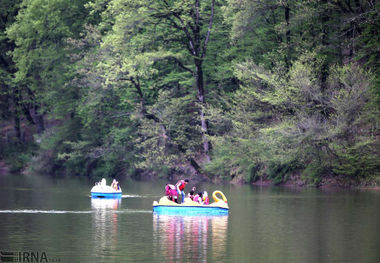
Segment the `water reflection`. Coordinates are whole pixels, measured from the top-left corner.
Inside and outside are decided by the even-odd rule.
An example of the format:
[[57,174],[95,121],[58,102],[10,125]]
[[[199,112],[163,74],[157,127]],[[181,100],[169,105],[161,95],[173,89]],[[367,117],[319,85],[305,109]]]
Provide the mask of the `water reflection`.
[[153,213],[153,243],[155,258],[162,258],[166,262],[208,262],[207,257],[211,256],[213,261],[218,261],[224,257],[227,241],[228,215],[224,216],[185,216],[163,215]]
[[106,251],[110,251],[116,250],[118,238],[118,214],[114,211],[119,209],[121,204],[121,199],[111,199],[91,198],[91,206],[94,211],[92,221],[93,229],[94,247],[95,249],[94,254],[98,257],[104,257]]
[[116,210],[120,207],[121,201],[123,199],[119,198],[112,199],[98,198],[91,198],[91,205],[92,209],[94,209],[98,212],[104,211],[108,209],[111,209]]

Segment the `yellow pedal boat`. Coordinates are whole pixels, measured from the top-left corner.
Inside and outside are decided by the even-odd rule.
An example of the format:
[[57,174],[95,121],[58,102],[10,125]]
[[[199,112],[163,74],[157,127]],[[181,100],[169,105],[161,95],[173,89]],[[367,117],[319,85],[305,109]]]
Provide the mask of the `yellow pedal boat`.
[[[161,214],[177,214],[184,215],[182,214],[189,215],[197,214],[208,215],[226,215],[229,211],[229,207],[227,202],[227,198],[225,196],[221,191],[218,190],[213,192],[212,196],[214,200],[214,202],[208,205],[202,205],[198,203],[193,201],[189,198],[185,198],[184,203],[180,204],[174,202],[170,200],[165,196],[161,197],[159,201],[153,201],[153,212]],[[217,195],[222,196],[219,199]]]

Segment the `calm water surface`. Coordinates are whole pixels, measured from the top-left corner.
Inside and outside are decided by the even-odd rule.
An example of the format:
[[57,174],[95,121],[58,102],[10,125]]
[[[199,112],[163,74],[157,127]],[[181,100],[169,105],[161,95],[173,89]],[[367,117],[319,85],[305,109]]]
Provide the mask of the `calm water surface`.
[[50,260],[58,259],[62,262],[216,262],[305,263],[330,262],[375,263],[380,262],[380,191],[371,190],[361,191],[323,191],[315,189],[257,188],[249,186],[217,185],[208,184],[198,185],[198,189],[213,191],[219,189],[227,195],[231,213],[227,216],[165,216],[152,214],[152,202],[162,196],[165,181],[145,182],[121,181],[124,197],[120,200],[91,199],[88,194],[94,182],[83,178],[69,178],[61,179],[37,176],[0,176],[0,251],[45,253]]

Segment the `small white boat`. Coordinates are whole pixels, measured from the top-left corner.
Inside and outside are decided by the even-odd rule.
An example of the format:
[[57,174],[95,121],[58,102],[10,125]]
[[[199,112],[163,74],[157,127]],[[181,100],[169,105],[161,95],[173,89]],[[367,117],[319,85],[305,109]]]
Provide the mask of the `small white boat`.
[[120,186],[117,185],[117,189],[116,189],[112,186],[106,185],[106,179],[102,178],[101,182],[97,182],[95,185],[91,190],[91,197],[94,198],[121,198],[122,196],[122,191],[120,187]]

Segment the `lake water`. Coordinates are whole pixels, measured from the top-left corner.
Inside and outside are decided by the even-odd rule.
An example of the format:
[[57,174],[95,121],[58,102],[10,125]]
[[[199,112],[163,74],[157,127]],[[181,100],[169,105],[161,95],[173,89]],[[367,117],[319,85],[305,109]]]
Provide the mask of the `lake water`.
[[[372,190],[329,191],[313,189],[265,188],[247,186],[202,184],[197,189],[208,190],[210,196],[213,190],[222,190],[228,198],[230,212],[228,216],[161,216],[152,213],[152,202],[159,199],[163,194],[165,181],[143,182],[129,180],[120,182],[123,190],[123,199],[117,200],[90,199],[89,193],[94,182],[84,178],[67,178],[63,179],[47,177],[46,176],[0,176],[0,250],[3,261],[13,256],[25,256],[25,260],[44,256],[51,262],[210,262],[306,263],[329,262],[375,263],[380,262],[380,191]],[[16,254],[4,254],[9,251]]]

